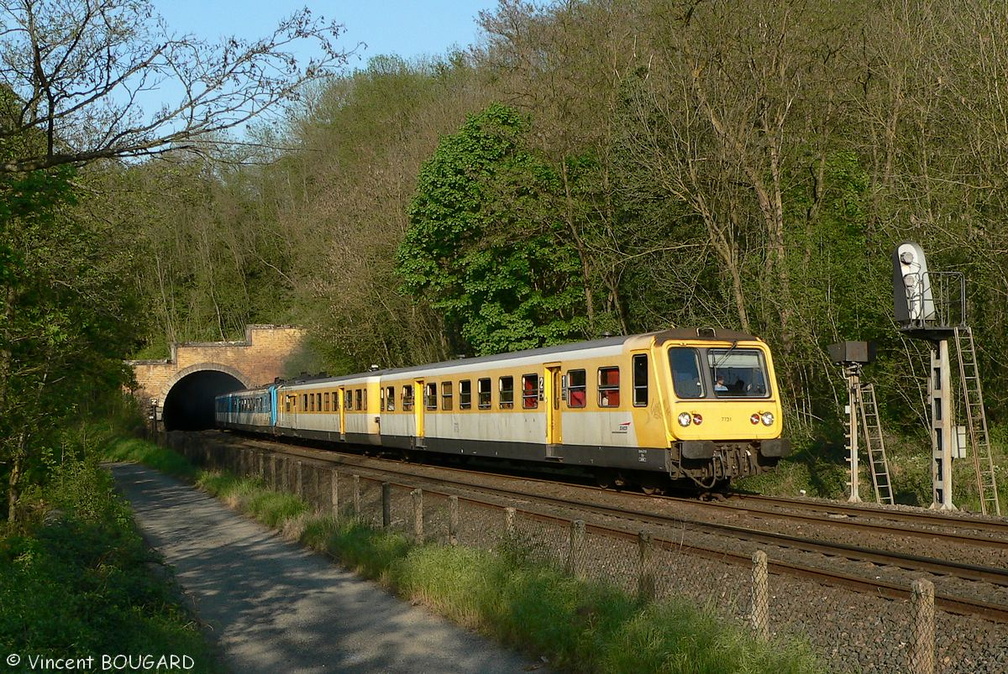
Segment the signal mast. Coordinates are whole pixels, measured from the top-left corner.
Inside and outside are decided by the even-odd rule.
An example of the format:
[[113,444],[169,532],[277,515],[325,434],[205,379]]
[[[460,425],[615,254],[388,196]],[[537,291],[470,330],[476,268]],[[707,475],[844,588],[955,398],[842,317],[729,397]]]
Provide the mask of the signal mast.
[[[893,254],[893,282],[895,319],[902,332],[910,337],[928,341],[931,346],[928,399],[931,415],[933,509],[956,510],[952,497],[952,463],[954,458],[963,458],[967,439],[972,451],[982,512],[1000,513],[976,356],[971,329],[966,323],[965,280],[963,273],[953,272],[938,273],[929,272],[923,250],[916,243],[904,242],[899,245]],[[966,426],[963,433],[955,424],[952,391],[953,383],[950,354],[950,339],[955,342],[960,387],[965,403]]]

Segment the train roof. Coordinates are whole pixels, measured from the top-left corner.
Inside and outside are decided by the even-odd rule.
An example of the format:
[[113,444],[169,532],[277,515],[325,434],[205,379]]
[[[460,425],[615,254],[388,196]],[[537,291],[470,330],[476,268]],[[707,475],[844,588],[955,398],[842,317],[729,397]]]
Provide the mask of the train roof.
[[463,357],[446,361],[336,376],[300,379],[284,382],[284,386],[313,385],[329,382],[363,381],[375,377],[391,377],[421,370],[427,371],[487,365],[508,360],[548,360],[579,351],[600,351],[623,346],[629,342],[635,342],[642,348],[654,342],[659,345],[676,341],[699,341],[726,342],[760,341],[758,337],[744,332],[714,328],[677,328],[668,330],[632,335],[624,335],[513,352],[474,357]]

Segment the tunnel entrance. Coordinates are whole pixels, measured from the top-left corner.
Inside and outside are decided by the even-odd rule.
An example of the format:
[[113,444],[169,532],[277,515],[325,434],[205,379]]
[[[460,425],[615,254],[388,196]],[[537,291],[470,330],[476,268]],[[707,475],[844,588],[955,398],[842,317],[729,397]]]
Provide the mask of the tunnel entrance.
[[217,395],[245,388],[241,381],[229,374],[215,370],[202,370],[188,375],[179,380],[171,389],[165,399],[162,410],[164,429],[168,431],[177,430],[191,431],[208,429],[214,427],[214,399]]

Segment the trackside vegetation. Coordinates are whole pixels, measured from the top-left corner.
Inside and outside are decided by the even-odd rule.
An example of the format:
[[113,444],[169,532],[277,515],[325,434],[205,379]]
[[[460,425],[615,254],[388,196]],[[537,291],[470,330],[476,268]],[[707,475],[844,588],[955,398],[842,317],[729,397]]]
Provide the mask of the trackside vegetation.
[[191,671],[224,672],[193,615],[181,605],[170,575],[133,526],[130,509],[115,492],[110,474],[93,457],[81,460],[68,458],[55,467],[50,485],[32,495],[33,512],[40,515],[0,536],[0,650],[6,655],[17,654],[21,663],[6,662],[8,672],[33,671],[33,663],[70,658],[85,671],[100,671],[103,657],[116,658],[132,657],[148,671],[154,671],[160,657],[187,656]]
[[[376,530],[350,518],[337,521],[330,516],[314,515],[307,503],[294,496],[270,490],[261,481],[216,471],[196,471],[195,483],[237,509],[313,549],[325,553],[361,575],[376,580],[405,600],[418,601],[461,625],[543,659],[549,667],[564,671],[617,673],[660,672],[718,673],[735,672],[803,673],[824,671],[823,665],[801,643],[761,643],[752,638],[744,627],[730,624],[687,603],[675,601],[645,604],[611,587],[576,579],[544,563],[518,543],[491,551],[434,544],[416,545],[403,535]],[[164,465],[168,460],[154,457],[171,452],[137,440],[120,443],[113,454],[116,460],[154,460]]]

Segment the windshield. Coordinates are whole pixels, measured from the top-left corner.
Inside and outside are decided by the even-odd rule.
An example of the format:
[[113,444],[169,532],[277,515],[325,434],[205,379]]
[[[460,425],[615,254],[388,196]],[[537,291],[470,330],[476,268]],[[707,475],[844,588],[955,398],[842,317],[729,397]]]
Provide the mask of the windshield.
[[749,397],[765,398],[769,396],[764,356],[760,349],[732,348],[700,349],[689,347],[674,347],[669,349],[669,360],[676,396],[681,399]]
[[767,384],[766,369],[762,352],[757,349],[739,349],[734,347],[730,349],[708,349],[706,354],[708,367],[715,395],[719,397],[768,397],[769,393]]

